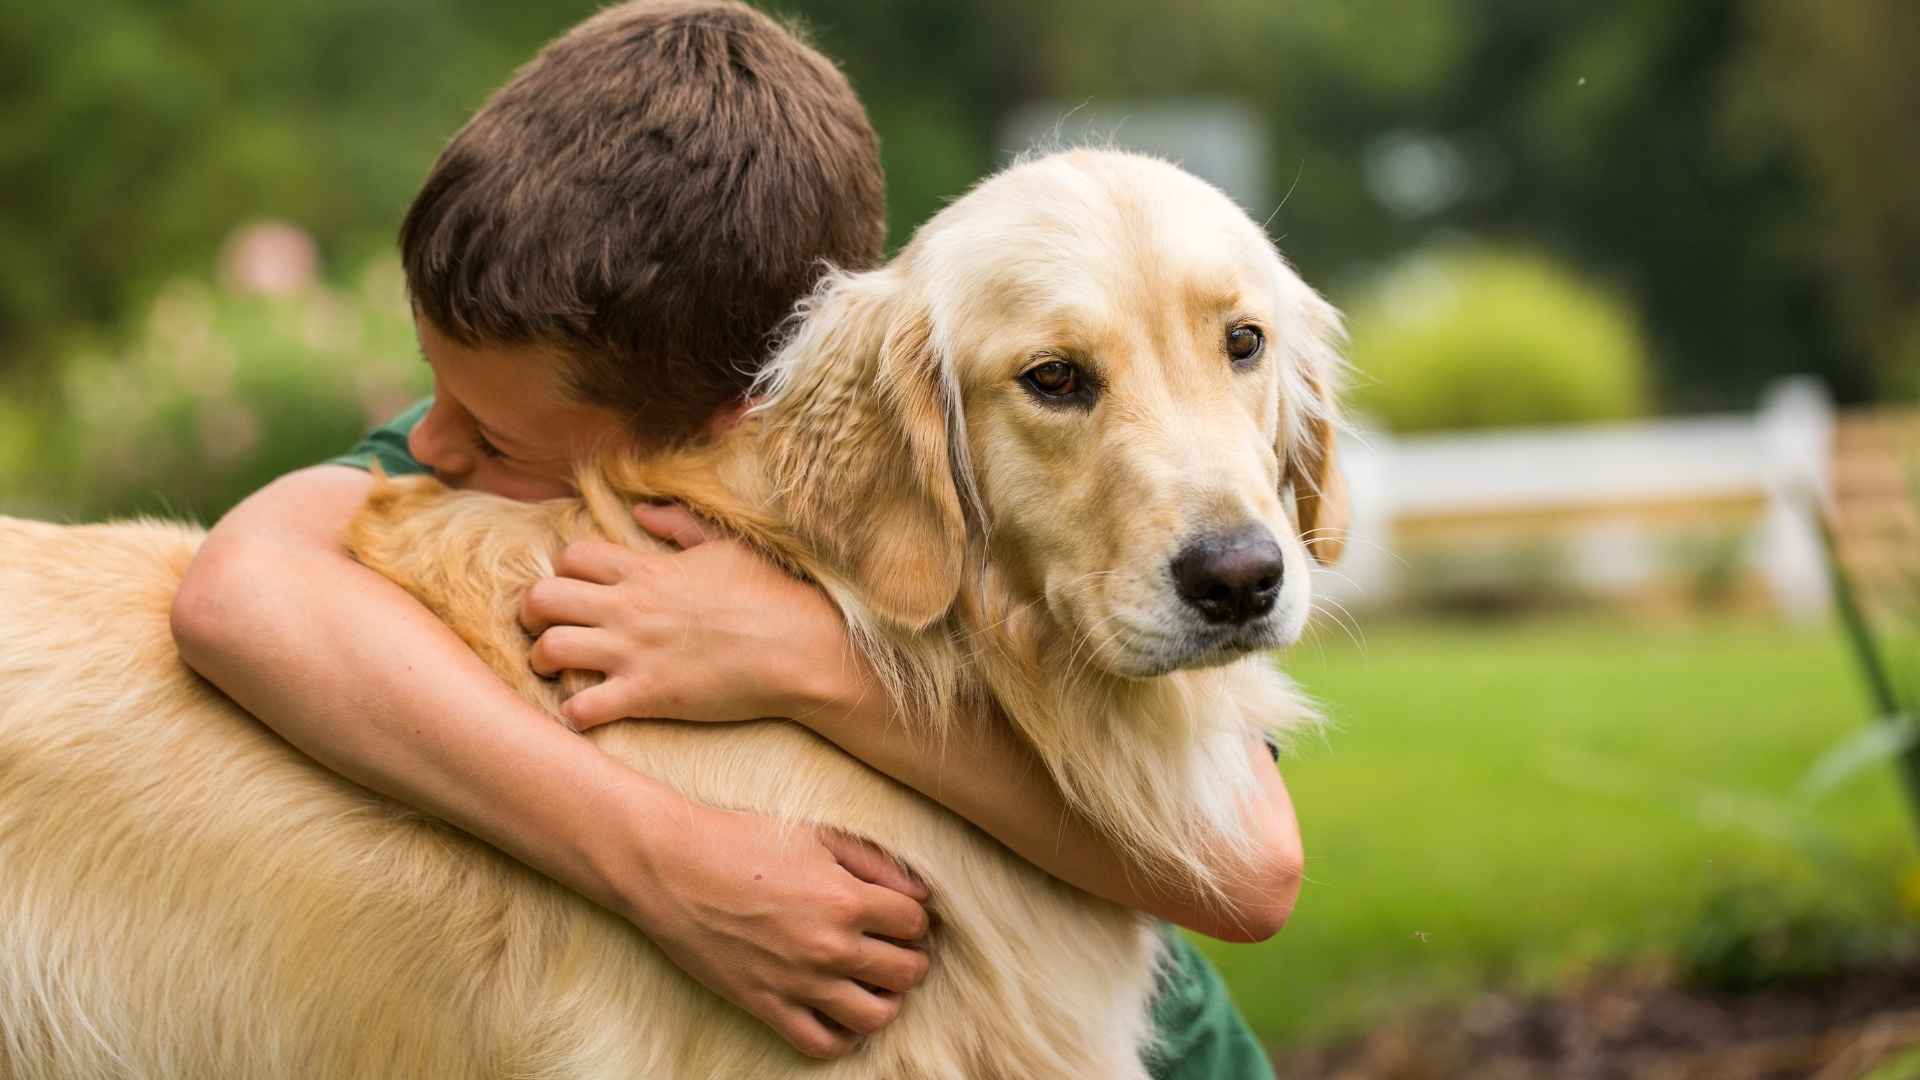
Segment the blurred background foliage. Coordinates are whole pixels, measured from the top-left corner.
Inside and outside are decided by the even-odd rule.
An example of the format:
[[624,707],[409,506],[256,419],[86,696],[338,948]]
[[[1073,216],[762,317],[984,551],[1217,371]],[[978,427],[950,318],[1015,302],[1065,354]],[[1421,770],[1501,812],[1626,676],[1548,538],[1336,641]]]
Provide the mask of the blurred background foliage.
[[71,348],[52,380],[0,402],[0,422],[12,434],[0,437],[0,502],[35,516],[82,519],[137,512],[208,518],[281,475],[333,456],[356,441],[370,424],[399,411],[430,388],[430,374],[419,360],[399,265],[385,259],[372,262],[360,279],[337,286],[314,282],[282,294],[214,285],[190,276],[173,279],[148,303],[142,320],[104,346]]
[[1349,394],[1352,404],[1395,431],[1425,431],[1627,419],[1647,410],[1648,356],[1630,308],[1618,299],[1571,276],[1564,267],[1536,254],[1491,250],[1429,252],[1404,261],[1351,304],[1349,358],[1362,375]]
[[[1201,97],[1241,102],[1264,124],[1268,171],[1286,194],[1269,227],[1309,280],[1354,305],[1404,261],[1468,241],[1539,253],[1539,278],[1579,280],[1613,298],[1619,324],[1592,335],[1643,338],[1647,366],[1631,407],[1677,412],[1745,407],[1772,377],[1799,370],[1821,375],[1843,403],[1920,394],[1920,205],[1909,193],[1920,168],[1920,8],[1895,0],[1820,5],[1784,0],[1630,0],[1602,6],[1562,0],[1356,0],[1336,4],[1225,0],[1013,0],[875,5],[848,0],[767,0],[804,23],[854,79],[884,140],[894,241],[1006,157],[1001,124],[1028,101],[1107,104]],[[97,374],[142,355],[155,304],[181,281],[211,282],[217,250],[238,223],[289,220],[316,237],[327,282],[346,289],[391,249],[396,222],[440,145],[513,67],[595,5],[428,0],[417,3],[73,0],[0,9],[0,190],[0,383],[11,433],[0,439],[11,468],[58,472],[21,435],[21,417],[59,418]],[[243,338],[233,344],[250,365],[289,355]],[[1374,340],[1373,307],[1359,302],[1355,336]],[[190,509],[217,514],[226,496],[198,492]],[[1472,419],[1413,411],[1407,423],[1457,423]],[[274,443],[306,437],[276,426]]]

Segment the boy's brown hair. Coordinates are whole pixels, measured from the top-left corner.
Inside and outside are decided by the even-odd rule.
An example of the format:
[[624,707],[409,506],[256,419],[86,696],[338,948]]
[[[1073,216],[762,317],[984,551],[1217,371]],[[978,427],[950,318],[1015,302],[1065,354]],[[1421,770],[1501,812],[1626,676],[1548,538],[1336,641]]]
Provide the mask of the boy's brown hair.
[[683,438],[745,390],[768,350],[769,338],[826,267],[864,268],[880,259],[884,244],[884,187],[875,135],[855,94],[835,66],[770,17],[730,0],[634,0],[599,13],[544,48],[476,113],[441,154],[404,219],[400,243],[409,291],[418,313],[461,344],[546,345],[560,350],[567,391],[587,403],[612,409],[649,442]]

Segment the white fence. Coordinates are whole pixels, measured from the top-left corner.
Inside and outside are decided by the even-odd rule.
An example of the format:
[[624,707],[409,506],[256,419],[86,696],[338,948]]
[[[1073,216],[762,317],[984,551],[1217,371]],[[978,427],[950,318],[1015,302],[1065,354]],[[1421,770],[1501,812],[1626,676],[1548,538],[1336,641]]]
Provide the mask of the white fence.
[[1806,499],[1821,497],[1827,483],[1835,413],[1818,381],[1798,377],[1775,384],[1756,413],[1590,426],[1396,438],[1361,427],[1345,438],[1341,451],[1354,503],[1353,534],[1343,563],[1315,585],[1348,606],[1390,604],[1422,591],[1427,574],[1458,573],[1463,560],[1480,581],[1515,588],[1520,577],[1541,569],[1525,552],[1552,551],[1554,575],[1586,594],[1633,594],[1693,572],[1676,553],[1716,544],[1717,573],[1760,579],[1774,607],[1799,618],[1825,611],[1829,592],[1818,537],[1805,513]]

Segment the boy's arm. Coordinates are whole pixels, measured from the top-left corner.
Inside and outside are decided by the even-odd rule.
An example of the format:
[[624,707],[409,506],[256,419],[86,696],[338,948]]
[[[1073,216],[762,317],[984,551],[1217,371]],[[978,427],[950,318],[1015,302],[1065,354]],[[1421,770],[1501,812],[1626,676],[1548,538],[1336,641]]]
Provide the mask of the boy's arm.
[[891,1020],[899,998],[870,994],[849,976],[855,957],[884,953],[892,963],[885,979],[863,972],[860,979],[905,991],[925,972],[924,955],[874,940],[876,936],[912,940],[924,933],[923,890],[870,850],[823,834],[812,844],[789,843],[774,822],[701,806],[615,761],[513,693],[457,637],[403,590],[351,560],[343,547],[343,531],[375,481],[366,472],[340,466],[319,466],[284,478],[240,504],[211,531],[184,579],[172,615],[181,657],[290,742],[341,774],[456,825],[634,922],[693,976],[763,1019],[804,1052],[825,1056],[851,1050],[852,1036],[820,1021],[815,1009],[860,1034]]
[[[1245,807],[1244,829],[1254,838],[1253,859],[1240,871],[1221,874],[1225,904],[1207,901],[1189,887],[1137,872],[1108,836],[1071,808],[1043,765],[998,717],[960,721],[944,739],[930,734],[921,726],[898,723],[883,693],[872,687],[850,700],[838,694],[822,701],[803,722],[848,752],[953,810],[1053,876],[1094,894],[1224,941],[1264,941],[1284,927],[1299,893],[1304,859],[1290,796],[1263,740],[1249,737],[1248,748],[1262,786]],[[1235,864],[1222,852],[1221,866]]]
[[723,721],[769,716],[794,717],[853,755],[958,813],[1040,868],[1085,891],[1226,941],[1260,941],[1281,929],[1298,895],[1303,864],[1298,828],[1286,788],[1262,741],[1249,737],[1247,753],[1258,759],[1261,786],[1247,806],[1245,827],[1254,840],[1252,862],[1221,867],[1226,905],[1207,901],[1185,884],[1138,872],[1107,835],[1071,808],[1046,770],[998,717],[961,721],[945,739],[894,721],[890,705],[848,643],[838,613],[819,591],[785,574],[736,541],[709,541],[702,526],[681,508],[640,505],[634,513],[642,527],[686,549],[676,554],[648,553],[602,543],[576,543],[560,555],[557,577],[529,589],[522,622],[542,634],[532,654],[536,669],[548,675],[569,667],[603,671],[607,681],[576,695],[564,706],[571,722],[582,729],[632,714]]

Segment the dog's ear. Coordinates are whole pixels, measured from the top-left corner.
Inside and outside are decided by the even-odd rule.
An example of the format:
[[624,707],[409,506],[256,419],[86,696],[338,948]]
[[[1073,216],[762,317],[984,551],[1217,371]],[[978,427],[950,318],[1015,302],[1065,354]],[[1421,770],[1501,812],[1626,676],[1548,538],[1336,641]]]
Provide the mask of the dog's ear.
[[769,466],[789,524],[832,571],[853,586],[872,613],[909,629],[920,630],[944,616],[959,592],[967,547],[966,522],[957,483],[953,440],[962,438],[956,388],[935,350],[927,311],[903,293],[900,276],[886,269],[828,279],[809,301],[803,321],[771,362],[762,380]]
[[1307,549],[1318,563],[1327,567],[1337,562],[1345,545],[1350,514],[1346,484],[1335,457],[1339,409],[1333,383],[1340,363],[1335,343],[1342,334],[1339,314],[1317,295],[1307,294],[1304,324],[1309,338],[1292,358],[1304,392],[1289,406],[1295,422],[1283,425],[1282,445],[1277,449],[1284,464],[1283,485],[1292,491],[1297,526]]

